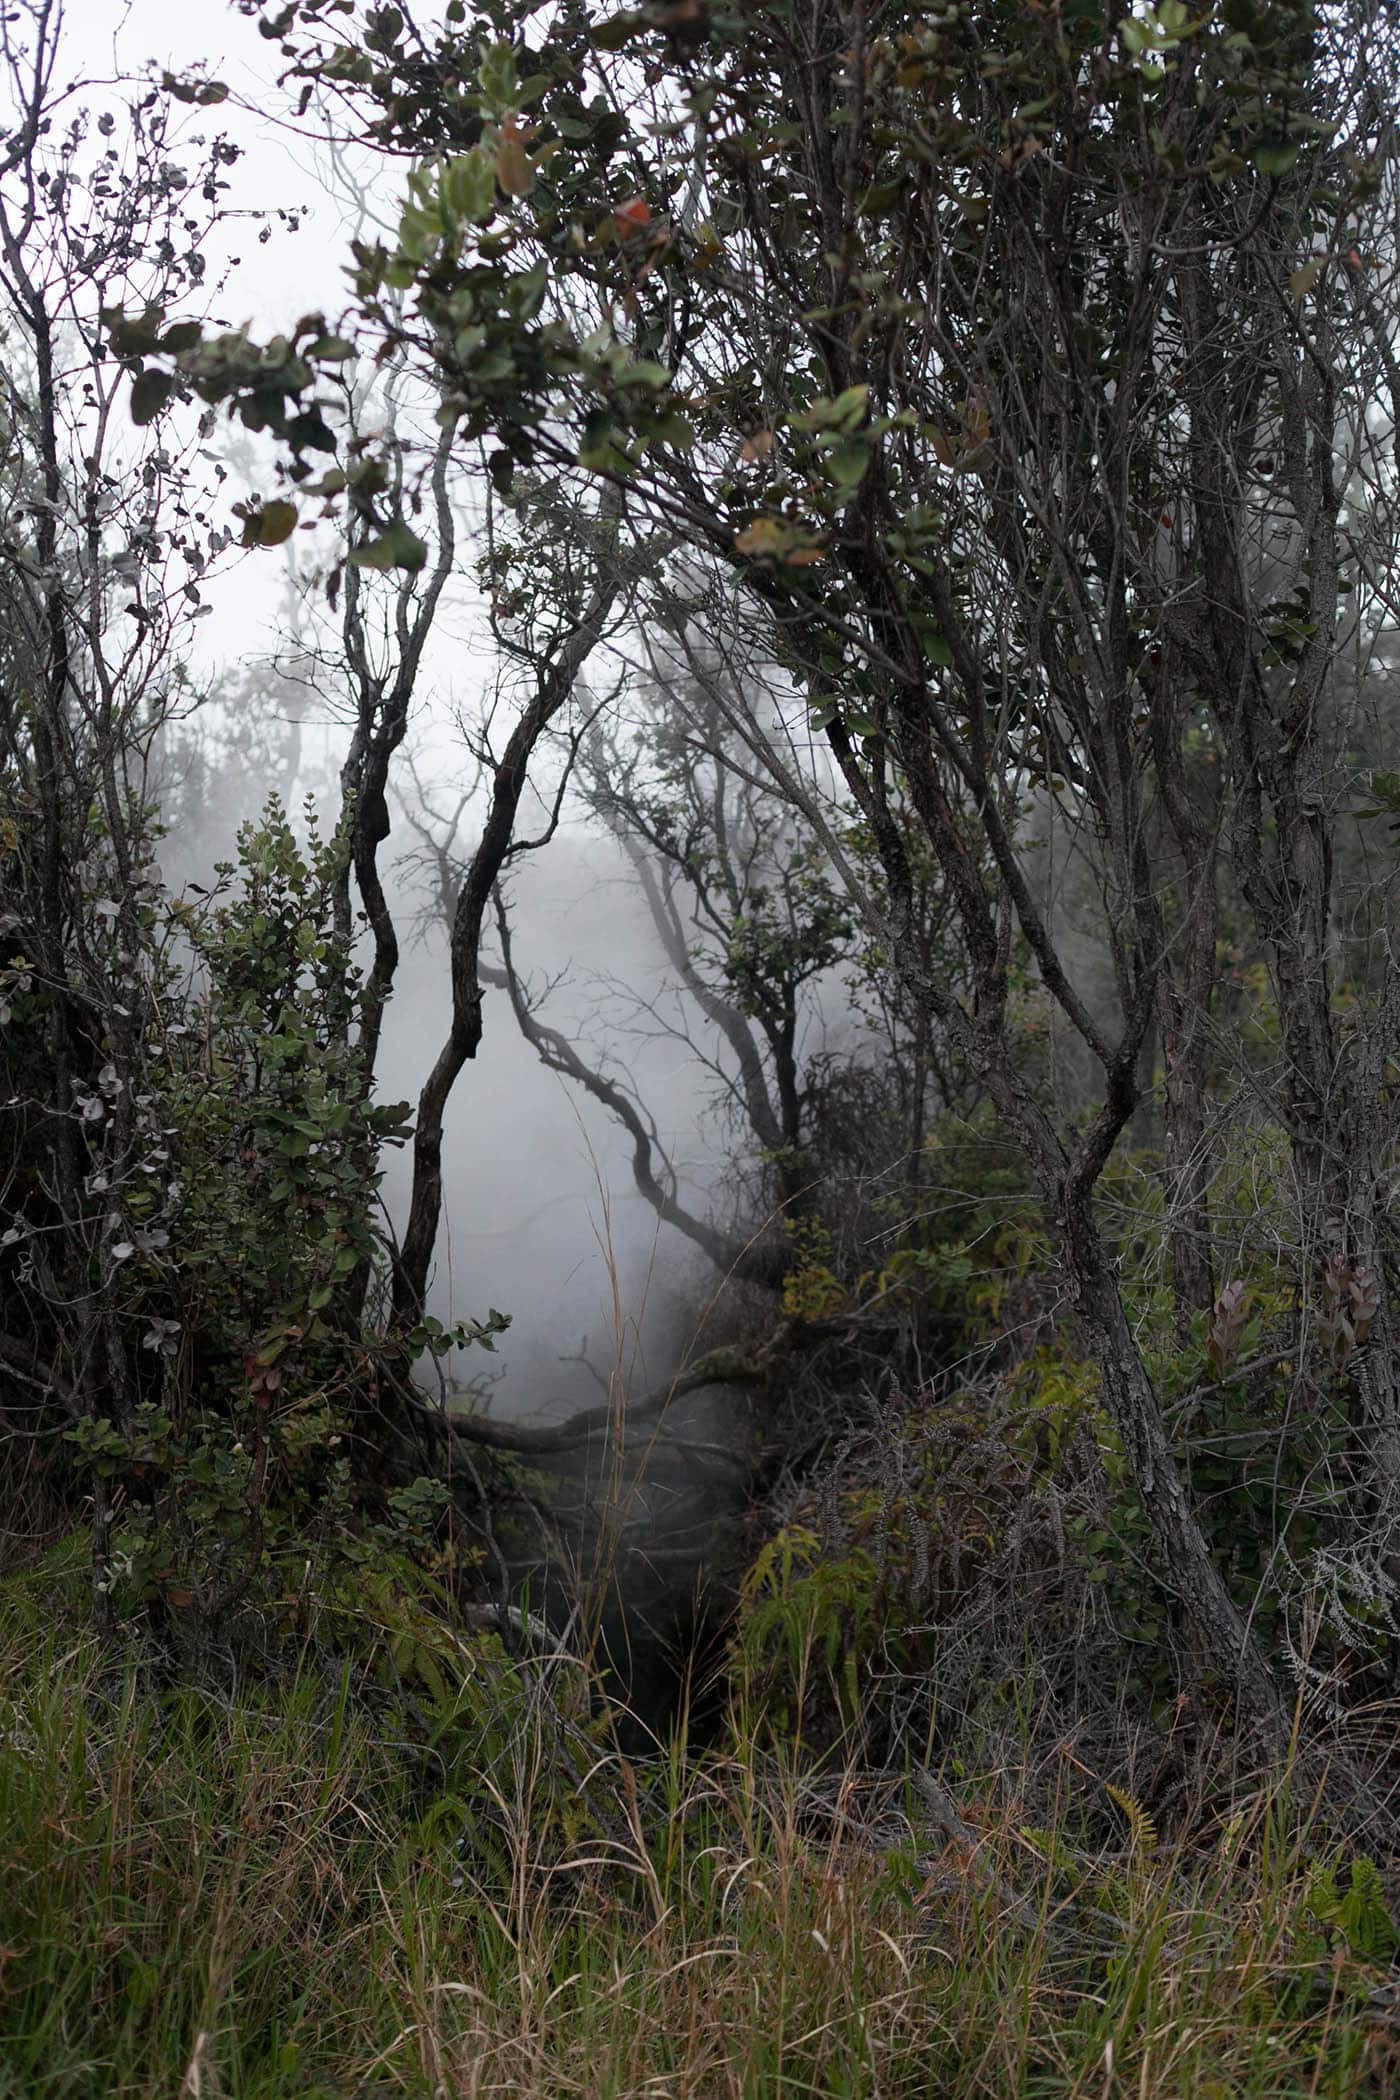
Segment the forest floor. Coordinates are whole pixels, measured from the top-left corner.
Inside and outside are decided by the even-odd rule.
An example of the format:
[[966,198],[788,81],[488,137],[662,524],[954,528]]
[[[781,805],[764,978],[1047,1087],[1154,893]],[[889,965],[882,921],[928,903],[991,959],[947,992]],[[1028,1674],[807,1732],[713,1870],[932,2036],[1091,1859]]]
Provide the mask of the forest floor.
[[760,1749],[738,1724],[702,1751],[627,1761],[595,1726],[570,1785],[558,1783],[559,1740],[538,1699],[491,1737],[431,1728],[412,1742],[320,1660],[218,1690],[165,1683],[113,1661],[84,1626],[80,1585],[61,1557],[0,1585],[0,2095],[5,2100],[369,2100],[369,2096],[530,2096],[530,2100],[797,2100],[797,2095],[1239,2100],[1387,2095],[1400,2089],[1400,2006],[1372,1864],[1331,1859],[1305,1813],[1277,1790],[1246,1794],[1170,1843],[1131,1797],[1101,1785],[1090,1817],[1072,1758],[1049,1827],[1020,1820],[1005,1775],[866,1775]]

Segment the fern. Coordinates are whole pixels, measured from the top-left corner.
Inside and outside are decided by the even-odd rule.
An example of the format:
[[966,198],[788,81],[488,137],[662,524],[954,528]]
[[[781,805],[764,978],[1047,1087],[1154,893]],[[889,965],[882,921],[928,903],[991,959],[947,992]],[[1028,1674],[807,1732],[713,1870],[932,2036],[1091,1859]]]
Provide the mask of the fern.
[[1150,1814],[1134,1795],[1110,1782],[1105,1782],[1107,1792],[1124,1815],[1129,1825],[1133,1843],[1146,1853],[1151,1853],[1157,1845],[1158,1836],[1155,1824]]
[[1305,1905],[1310,1916],[1360,1959],[1381,1962],[1390,1961],[1400,1947],[1400,1936],[1385,1899],[1378,1866],[1366,1855],[1357,1855],[1351,1862],[1348,1887],[1343,1893],[1339,1888],[1335,1865],[1318,1862],[1311,1868],[1305,1893]]

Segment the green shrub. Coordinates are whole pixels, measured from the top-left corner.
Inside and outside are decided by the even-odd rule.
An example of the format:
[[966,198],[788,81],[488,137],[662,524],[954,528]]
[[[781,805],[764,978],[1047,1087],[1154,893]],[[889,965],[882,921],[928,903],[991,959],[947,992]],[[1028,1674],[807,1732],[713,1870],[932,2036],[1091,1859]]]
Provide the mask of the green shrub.
[[[78,1106],[90,1190],[109,1215],[99,1232],[63,1220],[63,1247],[93,1307],[65,1305],[40,1268],[42,1154],[33,1153],[31,1197],[10,1237],[20,1244],[19,1282],[51,1376],[76,1388],[63,1441],[95,1508],[94,1584],[107,1619],[143,1615],[167,1640],[228,1639],[235,1621],[269,1639],[304,1616],[309,1588],[386,1543],[441,1542],[448,1498],[424,1487],[410,1512],[399,1494],[415,1470],[394,1406],[416,1351],[490,1342],[502,1316],[449,1331],[431,1320],[409,1336],[384,1338],[376,1321],[388,1257],[377,1201],[384,1149],[405,1138],[407,1107],[377,1101],[355,1037],[361,979],[337,903],[347,841],[321,838],[310,806],[302,845],[277,800],[240,833],[238,864],[221,867],[214,893],[180,901],[151,886],[141,910],[140,1027],[112,1051]],[[82,1360],[96,1326],[116,1375],[96,1380]],[[22,1031],[5,1039],[10,1061],[37,1054]]]

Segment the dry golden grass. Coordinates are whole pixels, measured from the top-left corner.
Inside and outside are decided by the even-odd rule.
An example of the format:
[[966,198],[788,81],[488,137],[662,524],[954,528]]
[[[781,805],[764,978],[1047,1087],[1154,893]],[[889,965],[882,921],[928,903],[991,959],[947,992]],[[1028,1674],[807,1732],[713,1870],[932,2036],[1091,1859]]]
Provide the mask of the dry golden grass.
[[1066,1758],[1051,1828],[1031,1829],[1005,1793],[809,1771],[747,1741],[636,1765],[581,1731],[562,1777],[559,1720],[484,1669],[461,1691],[462,1711],[427,1759],[394,1740],[388,1713],[307,1667],[290,1685],[251,1685],[233,1696],[152,1686],[109,1665],[29,1578],[6,1586],[0,1671],[0,2095],[210,2100],[345,2100],[383,2094],[538,2100],[791,2100],[801,2094],[1050,2100],[1334,2100],[1397,2089],[1400,2027],[1381,1914],[1352,1894],[1352,1878],[1281,1794],[1262,1792],[1218,1824],[1168,1847],[1140,1811]]

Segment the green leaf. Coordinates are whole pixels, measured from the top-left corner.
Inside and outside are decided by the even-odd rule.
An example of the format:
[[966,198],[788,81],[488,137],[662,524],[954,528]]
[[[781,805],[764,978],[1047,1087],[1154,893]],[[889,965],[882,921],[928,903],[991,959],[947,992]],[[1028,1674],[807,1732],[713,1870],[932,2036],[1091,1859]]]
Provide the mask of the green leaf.
[[870,390],[868,384],[857,384],[846,389],[834,400],[831,421],[834,426],[843,430],[849,430],[855,427],[866,412]]
[[138,316],[128,316],[119,308],[101,307],[99,317],[108,334],[109,344],[114,353],[121,358],[140,358],[156,349],[165,319],[164,310],[158,305],[150,305]]
[[824,457],[823,465],[828,474],[842,492],[853,492],[863,480],[869,466],[871,457],[870,446],[859,440],[852,440],[841,444]]
[[270,548],[284,543],[290,536],[298,521],[298,511],[291,502],[275,500],[251,512],[246,518],[240,543],[247,548]]
[[399,246],[402,257],[415,263],[425,260],[445,231],[440,213],[409,204],[401,215],[399,230]]
[[543,259],[525,271],[516,274],[509,279],[504,289],[504,302],[508,311],[516,320],[527,321],[534,318],[542,304],[548,281],[548,264]]
[[876,217],[888,211],[898,203],[904,192],[905,180],[901,178],[872,184],[860,199],[857,208],[857,217]]
[[140,2011],[148,2007],[159,1989],[162,1979],[160,1969],[152,1962],[137,1959],[132,1965],[127,1975],[125,1987],[125,1994],[131,2006]]
[[647,26],[647,18],[643,10],[629,9],[590,27],[590,40],[596,49],[606,51],[619,51],[641,30]]
[[648,434],[648,442],[667,445],[679,452],[686,452],[692,449],[696,441],[696,432],[689,418],[678,411],[673,410],[657,418]]
[[401,520],[394,520],[378,538],[352,552],[349,559],[352,566],[379,572],[388,572],[400,569],[415,573],[422,569],[427,559],[428,549],[426,543]]
[[131,414],[133,422],[140,426],[149,425],[168,402],[174,390],[173,378],[156,370],[149,369],[144,371],[134,380],[131,396]]
[[1300,148],[1299,143],[1283,140],[1266,140],[1256,146],[1251,155],[1252,162],[1260,172],[1278,178],[1290,171],[1298,159]]
[[511,44],[502,41],[494,43],[482,50],[479,64],[478,81],[482,98],[492,115],[503,116],[511,114],[518,106],[518,76],[515,51]]
[[869,396],[869,385],[861,384],[848,388],[833,399],[820,400],[789,419],[794,428],[810,431],[853,430],[865,413]]
[[217,80],[184,80],[166,70],[162,75],[162,88],[176,100],[186,104],[205,107],[216,106],[228,99],[229,90],[226,84]]
[[623,388],[644,387],[649,389],[664,390],[672,384],[672,374],[669,368],[654,361],[640,360],[620,369],[615,376],[617,385]]
[[320,336],[307,345],[304,354],[308,357],[323,362],[340,362],[353,358],[355,351],[353,344],[343,337],[335,334],[326,334]]
[[443,171],[441,186],[444,203],[455,217],[476,224],[485,224],[495,211],[496,191],[495,157],[485,146],[478,144],[468,152],[449,161]]
[[1379,1870],[1370,1858],[1363,1855],[1351,1861],[1349,1889],[1337,1904],[1337,1922],[1354,1953],[1365,1959],[1387,1962],[1394,1956],[1397,1946],[1397,1932],[1387,1904]]
[[613,424],[606,411],[594,410],[587,416],[578,452],[579,463],[583,466],[598,471],[607,471],[617,463],[618,456]]
[[1323,266],[1324,258],[1317,257],[1293,272],[1289,280],[1290,296],[1297,301],[1301,301],[1313,287]]

